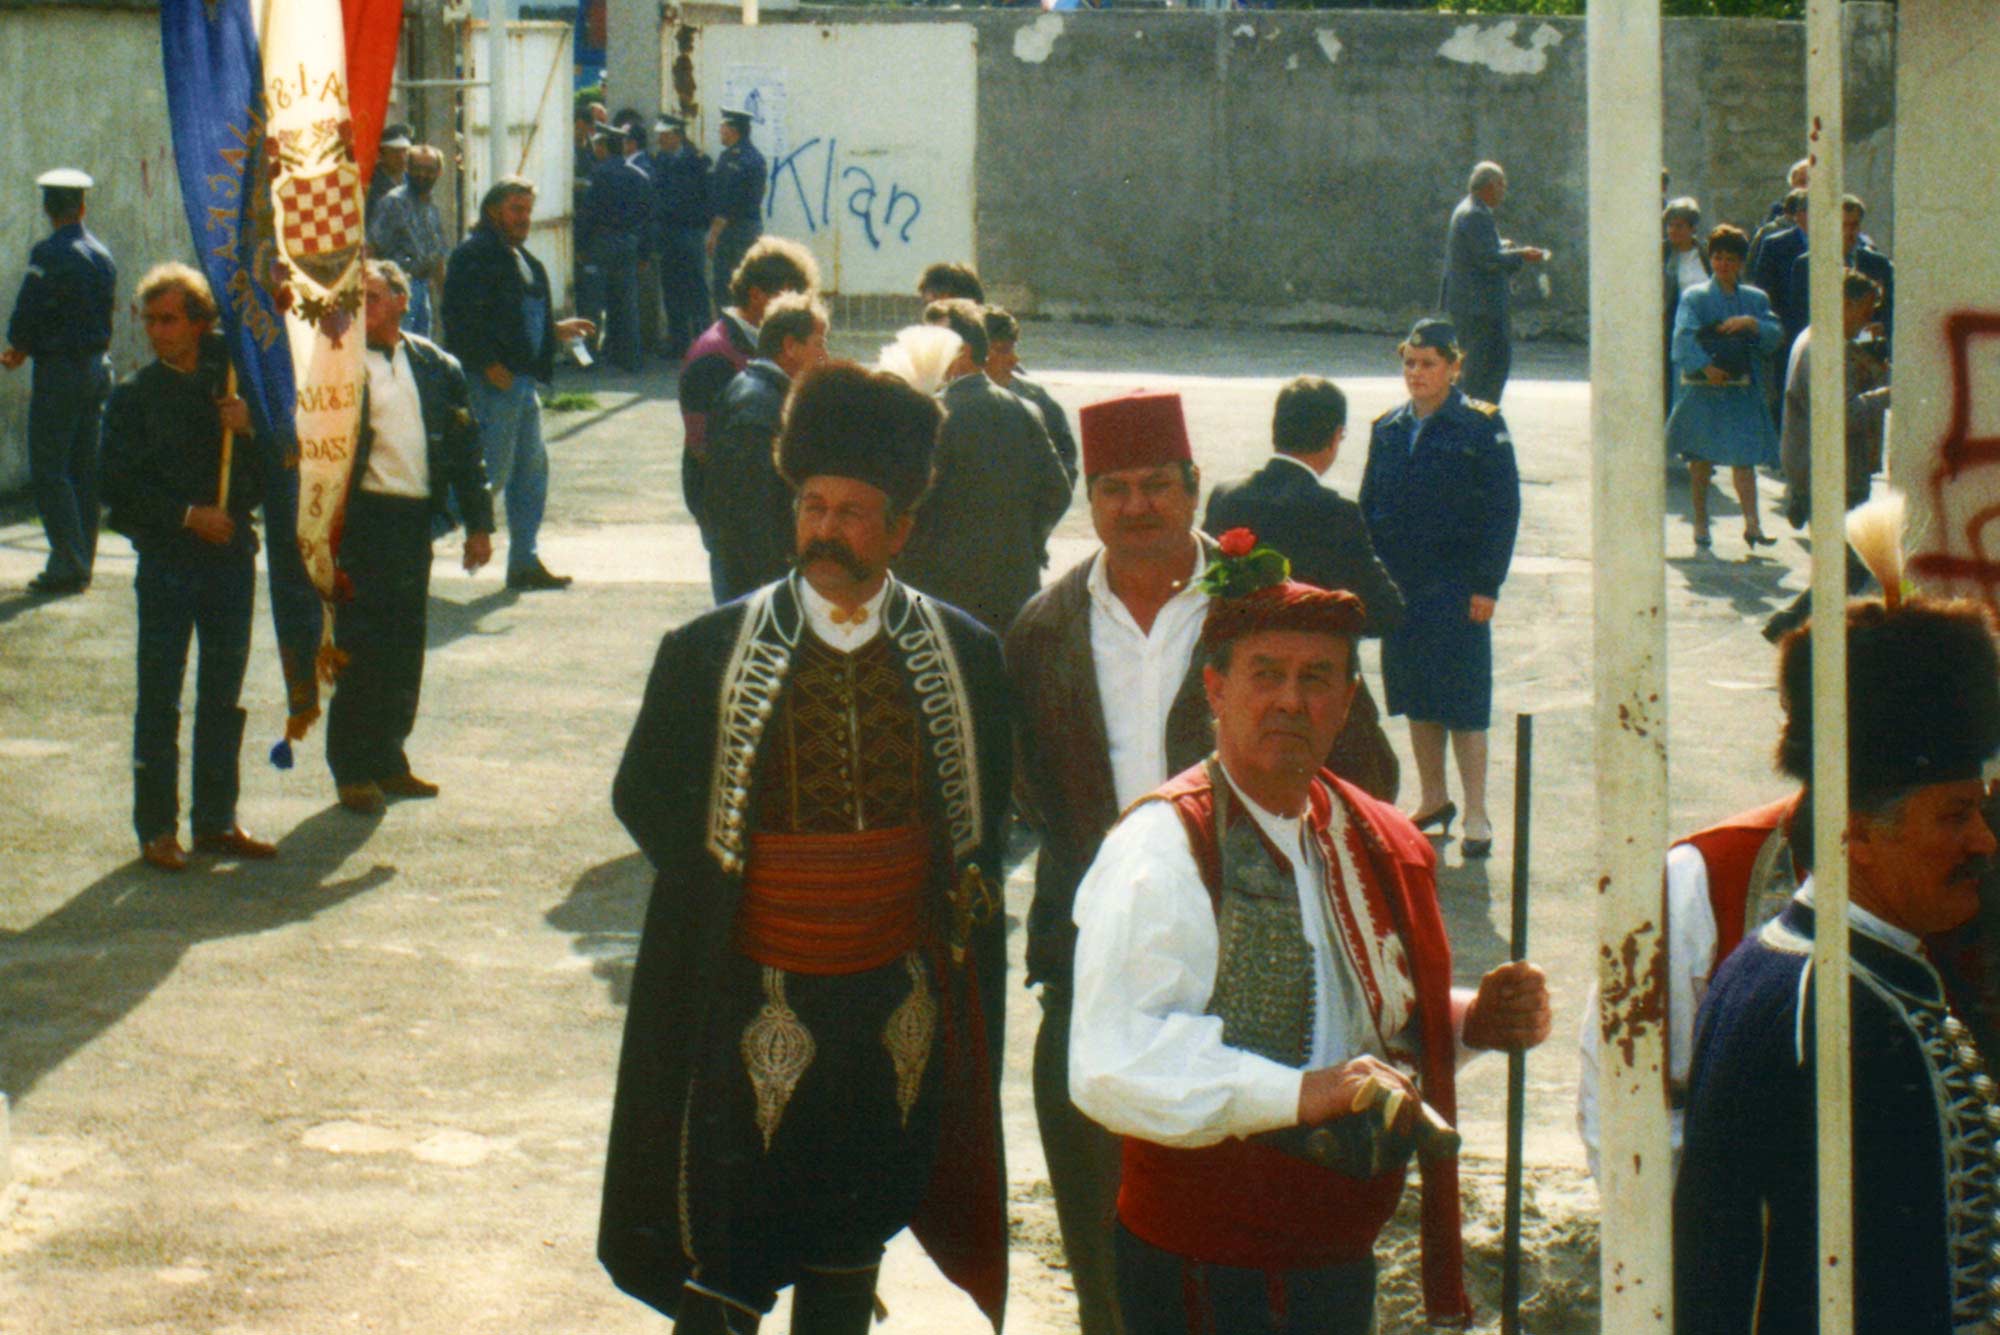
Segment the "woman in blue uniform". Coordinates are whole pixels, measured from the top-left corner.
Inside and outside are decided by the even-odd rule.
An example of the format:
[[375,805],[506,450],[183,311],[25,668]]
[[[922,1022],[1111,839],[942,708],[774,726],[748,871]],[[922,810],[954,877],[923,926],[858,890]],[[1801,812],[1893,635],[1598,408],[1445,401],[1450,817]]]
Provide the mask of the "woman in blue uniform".
[[1744,517],[1746,547],[1775,543],[1760,528],[1755,467],[1778,463],[1777,435],[1767,405],[1765,369],[1782,333],[1765,292],[1740,282],[1750,242],[1740,229],[1722,224],[1707,238],[1712,277],[1683,291],[1674,322],[1671,348],[1676,377],[1674,406],[1667,424],[1668,449],[1687,458],[1689,464],[1695,546],[1705,551],[1711,544],[1708,516],[1709,483],[1716,465],[1729,466]]
[[1496,406],[1466,397],[1455,385],[1462,360],[1454,326],[1445,319],[1423,319],[1399,347],[1409,402],[1374,421],[1359,502],[1378,553],[1406,597],[1405,621],[1382,640],[1382,665],[1388,712],[1407,716],[1422,793],[1414,819],[1421,830],[1436,827],[1447,836],[1458,810],[1445,789],[1445,741],[1450,736],[1465,798],[1463,854],[1473,858],[1491,854],[1492,834],[1485,798],[1492,669],[1490,622],[1509,566],[1519,520],[1519,486],[1511,438]]

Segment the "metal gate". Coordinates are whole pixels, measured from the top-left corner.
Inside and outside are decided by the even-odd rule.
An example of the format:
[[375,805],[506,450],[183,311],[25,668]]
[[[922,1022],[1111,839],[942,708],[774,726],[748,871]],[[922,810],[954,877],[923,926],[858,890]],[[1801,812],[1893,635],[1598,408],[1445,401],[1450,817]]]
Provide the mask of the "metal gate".
[[[569,308],[574,240],[572,186],[574,162],[571,134],[571,26],[558,22],[526,21],[507,23],[507,68],[503,71],[509,170],[532,181],[536,187],[535,210],[527,247],[548,269],[554,304],[559,312]],[[461,221],[467,231],[478,222],[479,202],[491,183],[490,99],[487,85],[485,22],[477,19],[463,25],[461,40],[461,67],[466,78],[478,82],[465,90],[463,109],[465,145]]]

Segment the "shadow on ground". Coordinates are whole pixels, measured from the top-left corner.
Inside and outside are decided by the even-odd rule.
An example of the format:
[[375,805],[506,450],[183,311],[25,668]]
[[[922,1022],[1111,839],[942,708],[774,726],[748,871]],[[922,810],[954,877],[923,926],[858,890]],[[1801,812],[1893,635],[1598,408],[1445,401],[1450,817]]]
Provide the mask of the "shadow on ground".
[[333,806],[302,823],[281,840],[279,857],[270,863],[237,864],[196,859],[185,874],[162,873],[135,859],[104,876],[44,918],[19,933],[0,934],[0,1014],[10,1018],[0,1026],[0,1086],[18,1101],[48,1074],[134,1010],[171,975],[190,948],[207,941],[264,932],[297,923],[388,882],[395,868],[381,864],[342,880],[328,880],[369,838],[376,824]]
[[511,626],[493,630],[481,630],[480,623],[489,613],[513,606],[521,596],[519,591],[502,586],[463,603],[430,594],[426,612],[426,651],[438,651],[458,640],[473,635],[503,635],[509,633]]
[[575,882],[567,898],[544,915],[548,925],[574,936],[573,951],[592,961],[592,973],[606,983],[612,1003],[622,1007],[628,1004],[637,951],[653,879],[652,868],[643,854],[635,852],[589,869]]
[[1791,602],[1796,593],[1780,588],[1788,573],[1788,567],[1782,563],[1760,557],[1734,561],[1722,560],[1706,553],[1693,556],[1669,558],[1667,564],[1680,573],[1691,593],[1704,598],[1727,600],[1734,611],[1747,616],[1763,617]]

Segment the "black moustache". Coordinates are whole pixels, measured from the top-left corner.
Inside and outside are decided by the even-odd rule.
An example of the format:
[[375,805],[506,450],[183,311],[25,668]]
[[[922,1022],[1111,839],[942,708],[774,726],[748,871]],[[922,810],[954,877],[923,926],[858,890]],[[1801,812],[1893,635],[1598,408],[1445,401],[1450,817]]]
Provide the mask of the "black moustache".
[[865,580],[871,572],[858,556],[845,543],[835,539],[816,539],[811,541],[800,551],[797,564],[802,568],[818,560],[830,560],[836,562],[857,582]]

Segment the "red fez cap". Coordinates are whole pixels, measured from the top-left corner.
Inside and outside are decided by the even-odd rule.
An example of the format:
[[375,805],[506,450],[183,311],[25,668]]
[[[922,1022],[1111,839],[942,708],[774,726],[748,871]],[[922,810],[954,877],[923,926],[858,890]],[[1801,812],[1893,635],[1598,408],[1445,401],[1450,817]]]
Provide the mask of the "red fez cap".
[[1366,616],[1363,600],[1348,590],[1328,590],[1290,579],[1243,597],[1211,597],[1201,636],[1203,649],[1210,652],[1228,642],[1259,632],[1294,631],[1329,635],[1352,640],[1360,635]]
[[1359,636],[1367,618],[1364,601],[1350,591],[1325,589],[1289,578],[1289,562],[1275,550],[1259,545],[1252,530],[1238,527],[1221,535],[1221,554],[1200,579],[1211,596],[1201,635],[1202,648],[1208,652],[1243,636],[1266,631],[1302,631],[1353,639]]
[[1193,460],[1179,393],[1136,390],[1122,396],[1085,405],[1079,415],[1083,469],[1086,478],[1128,469],[1160,467]]

